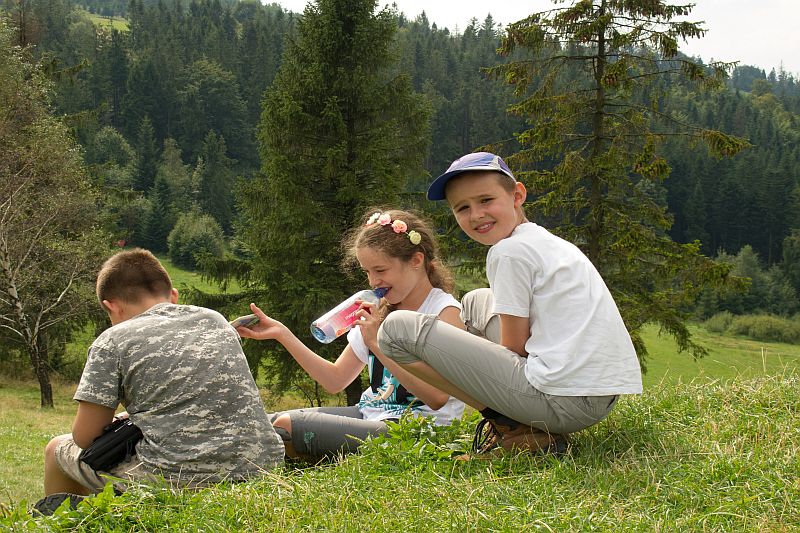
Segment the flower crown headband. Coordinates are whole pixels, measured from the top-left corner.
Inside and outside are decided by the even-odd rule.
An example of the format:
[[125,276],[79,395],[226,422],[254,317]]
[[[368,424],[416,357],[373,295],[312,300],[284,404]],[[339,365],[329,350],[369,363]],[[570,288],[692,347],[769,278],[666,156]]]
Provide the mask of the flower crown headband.
[[366,225],[369,226],[376,223],[382,226],[391,225],[391,229],[396,233],[406,233],[412,245],[419,245],[422,239],[421,234],[413,230],[409,231],[406,223],[399,219],[392,221],[390,215],[387,213],[374,212],[368,219]]

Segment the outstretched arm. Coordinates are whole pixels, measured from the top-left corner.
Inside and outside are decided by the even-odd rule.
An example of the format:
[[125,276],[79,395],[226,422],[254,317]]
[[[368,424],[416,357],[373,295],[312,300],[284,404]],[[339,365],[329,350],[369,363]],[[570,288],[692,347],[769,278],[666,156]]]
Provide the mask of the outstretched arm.
[[282,323],[269,317],[256,305],[251,303],[251,309],[259,319],[258,323],[250,327],[240,327],[236,329],[242,337],[263,340],[271,339],[280,343],[300,365],[310,377],[319,383],[328,392],[332,394],[340,392],[359,375],[364,366],[348,344],[335,362],[331,362],[315,353],[303,343]]

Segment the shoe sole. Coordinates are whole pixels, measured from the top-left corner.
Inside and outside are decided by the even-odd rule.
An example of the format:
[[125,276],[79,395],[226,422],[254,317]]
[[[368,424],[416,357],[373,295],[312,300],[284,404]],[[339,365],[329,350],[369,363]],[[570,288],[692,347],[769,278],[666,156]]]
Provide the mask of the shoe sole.
[[52,516],[58,508],[62,505],[64,501],[69,500],[69,507],[72,509],[76,509],[78,505],[85,497],[81,495],[68,493],[54,493],[38,501],[34,506],[33,511],[43,516]]

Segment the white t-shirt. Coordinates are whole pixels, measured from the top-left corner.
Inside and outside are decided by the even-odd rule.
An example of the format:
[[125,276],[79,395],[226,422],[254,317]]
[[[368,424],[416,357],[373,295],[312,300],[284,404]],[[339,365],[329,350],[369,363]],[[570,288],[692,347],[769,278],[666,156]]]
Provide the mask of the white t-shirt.
[[527,354],[526,377],[533,386],[544,393],[565,396],[594,396],[642,393],[640,366],[632,342],[611,294],[591,261],[575,246],[533,223],[524,223],[516,227],[511,235],[492,246],[487,255],[487,275],[494,298],[493,313],[530,318],[530,336],[525,346]]
[[[347,339],[357,357],[369,367],[370,382],[376,383],[377,391],[370,386],[363,392],[358,406],[365,420],[382,420],[390,418],[398,418],[407,410],[418,416],[432,416],[436,425],[447,425],[463,414],[465,404],[451,396],[441,409],[435,410],[418,400],[401,386],[397,378],[392,375],[369,350],[364,341],[359,327],[353,327],[348,334]],[[437,288],[433,288],[417,311],[418,313],[439,315],[446,307],[453,307],[460,310],[462,305],[451,295]],[[380,370],[380,375],[375,375]]]

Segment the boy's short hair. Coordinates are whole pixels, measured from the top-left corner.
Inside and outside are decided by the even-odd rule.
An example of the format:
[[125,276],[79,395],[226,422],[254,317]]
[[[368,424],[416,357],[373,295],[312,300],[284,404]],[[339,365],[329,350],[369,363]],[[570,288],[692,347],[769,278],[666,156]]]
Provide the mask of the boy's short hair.
[[500,183],[505,187],[510,186],[512,190],[517,181],[513,174],[505,162],[497,155],[487,152],[475,152],[463,156],[452,163],[446,172],[435,179],[428,188],[427,197],[430,200],[442,200],[446,199],[445,191],[447,183],[452,179],[466,172],[479,171],[489,171],[496,172],[501,179]]
[[146,296],[170,298],[172,288],[172,283],[168,273],[160,262],[150,251],[139,248],[118,252],[105,262],[98,273],[96,285],[96,293],[100,304],[104,307],[103,300],[120,300],[130,303],[140,302]]

